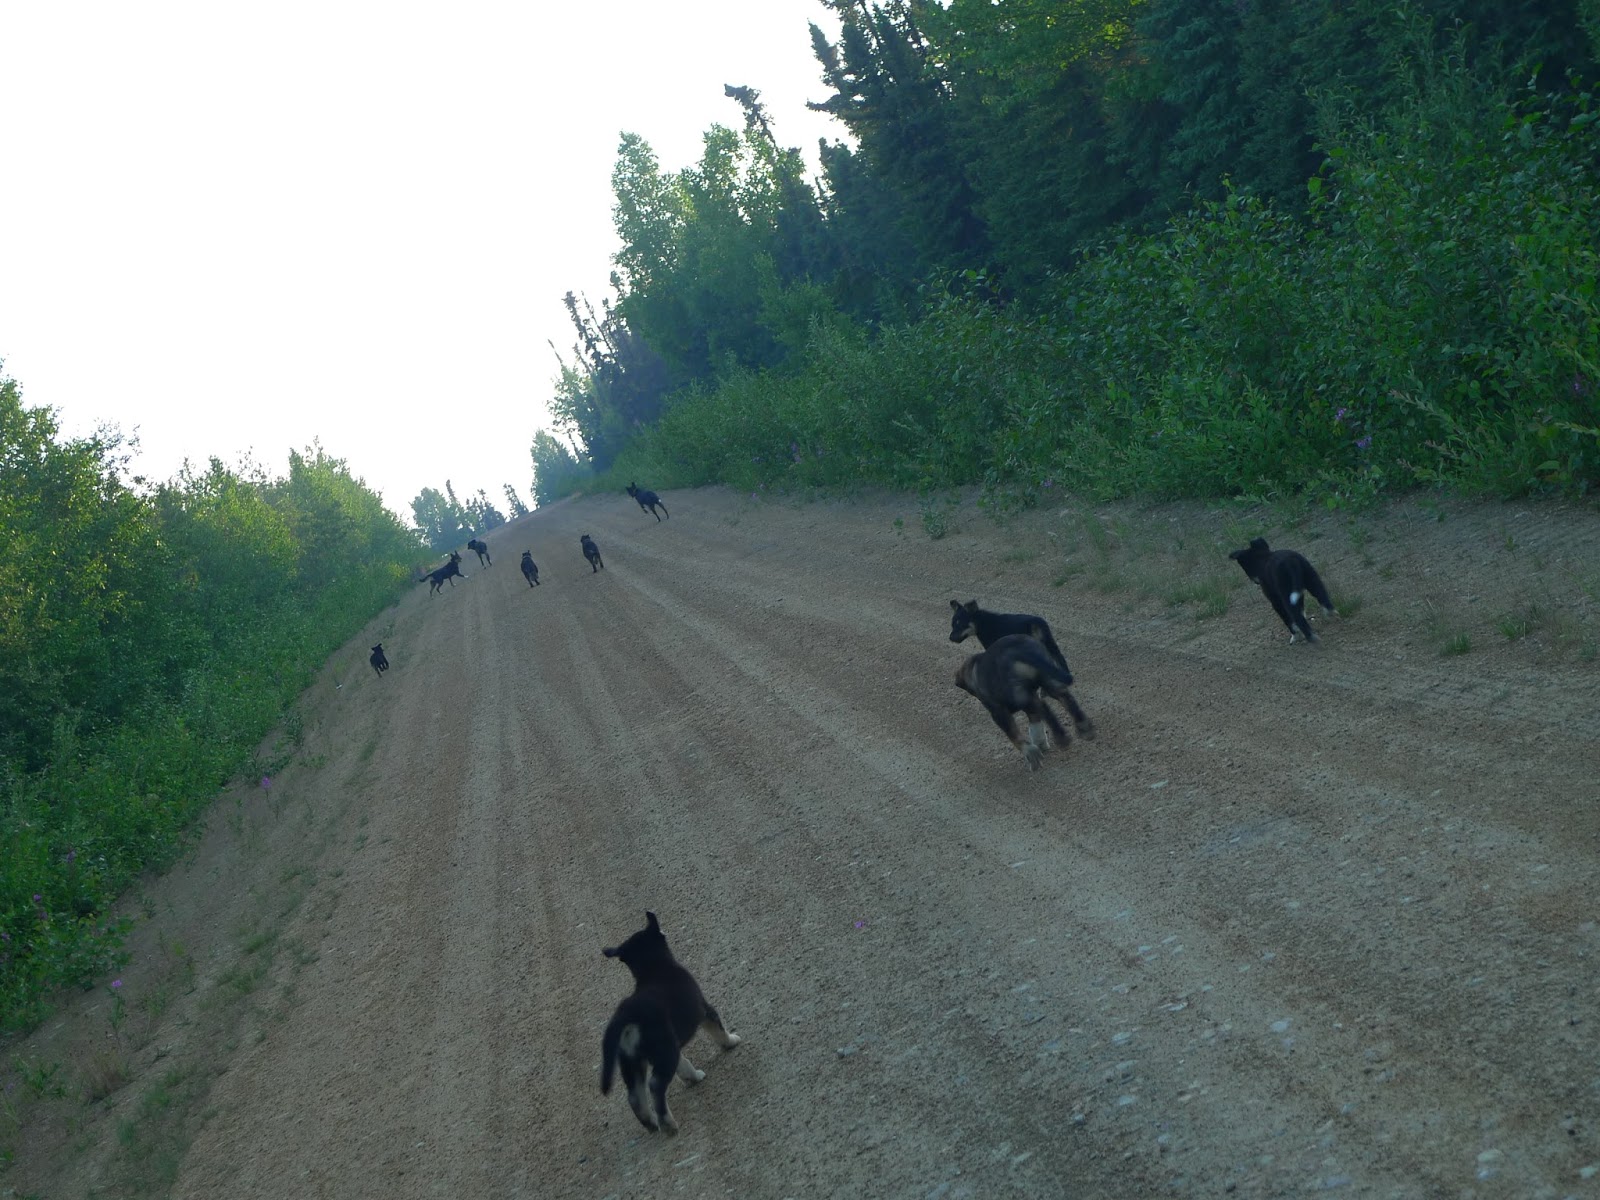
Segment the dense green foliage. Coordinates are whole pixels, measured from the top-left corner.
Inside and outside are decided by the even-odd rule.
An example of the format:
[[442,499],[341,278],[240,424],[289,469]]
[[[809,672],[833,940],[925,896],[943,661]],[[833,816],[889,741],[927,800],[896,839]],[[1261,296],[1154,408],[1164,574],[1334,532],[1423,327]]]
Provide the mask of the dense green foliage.
[[[1595,71],[1600,4],[1421,0],[1248,0],[1217,6],[1182,0],[823,0],[843,21],[837,44],[812,31],[829,98],[855,142],[822,147],[822,178],[806,183],[792,152],[778,150],[753,92],[731,89],[747,116],[742,132],[712,129],[697,167],[664,174],[643,142],[625,137],[614,181],[621,240],[607,342],[662,356],[663,371],[599,373],[583,354],[563,379],[557,424],[587,453],[551,465],[567,484],[538,487],[543,499],[580,485],[587,466],[655,483],[873,480],[930,487],[979,481],[1025,495],[1045,482],[1101,493],[1216,494],[1325,488],[1330,498],[1431,481],[1506,494],[1548,489],[1583,492],[1600,479],[1596,448],[1597,137],[1580,74]],[[626,414],[610,398],[619,377],[634,385]]]
[[150,492],[134,492],[122,480],[119,438],[110,434],[63,440],[49,411],[24,407],[16,382],[0,377],[0,568],[10,583],[0,595],[0,1029],[35,1019],[52,987],[88,982],[117,958],[121,929],[106,916],[111,902],[146,868],[170,860],[194,818],[251,759],[257,744],[327,656],[406,585],[417,544],[365,486],[319,448],[291,454],[288,477],[271,479],[255,468],[229,469],[216,460]]

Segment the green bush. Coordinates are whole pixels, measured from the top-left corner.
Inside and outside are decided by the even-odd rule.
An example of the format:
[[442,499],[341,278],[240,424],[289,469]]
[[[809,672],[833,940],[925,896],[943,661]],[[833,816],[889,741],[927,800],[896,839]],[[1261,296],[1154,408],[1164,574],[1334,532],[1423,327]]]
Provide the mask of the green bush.
[[416,544],[373,494],[319,450],[291,456],[289,477],[276,480],[212,464],[143,496],[118,479],[118,439],[106,434],[63,442],[48,411],[24,408],[14,381],[0,379],[0,569],[18,583],[0,598],[0,1029],[22,1028],[42,1016],[54,988],[88,984],[118,962],[126,923],[107,918],[113,902],[144,870],[170,862],[219,788],[251,762],[256,746],[325,658],[405,587]]
[[1381,126],[1325,121],[1326,170],[1311,182],[1310,216],[1290,216],[1236,192],[1173,221],[1160,235],[1114,239],[1057,282],[1051,301],[1030,313],[957,297],[946,299],[918,322],[870,333],[837,317],[815,320],[801,365],[785,374],[732,370],[717,385],[688,391],[624,450],[612,475],[670,486],[719,482],[750,490],[871,483],[928,490],[982,482],[992,498],[1025,503],[1056,486],[1095,496],[1183,497],[1310,493],[1330,504],[1360,503],[1385,490],[1422,484],[1507,496],[1543,491],[1585,494],[1600,478],[1600,216],[1594,168],[1600,149],[1586,95],[1513,103],[1487,94],[1453,59],[1423,56],[1415,80]]

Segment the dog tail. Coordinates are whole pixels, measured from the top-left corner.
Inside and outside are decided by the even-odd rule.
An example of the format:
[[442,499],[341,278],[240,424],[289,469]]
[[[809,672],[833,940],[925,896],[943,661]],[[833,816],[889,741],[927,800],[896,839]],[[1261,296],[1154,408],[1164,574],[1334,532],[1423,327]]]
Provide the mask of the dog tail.
[[611,1020],[604,1031],[602,1045],[603,1060],[601,1083],[602,1094],[608,1094],[613,1081],[616,1064],[619,1058],[631,1059],[637,1056],[642,1036],[640,1026],[619,1012]]
[[1314,568],[1307,564],[1307,568],[1304,582],[1307,589],[1320,604],[1327,613],[1333,613],[1335,609],[1325,585]]
[[1042,623],[1032,627],[1029,632],[1045,649],[1052,661],[1051,665],[1059,670],[1064,680],[1057,680],[1069,686],[1073,683],[1072,674],[1062,652],[1056,643],[1048,627]]

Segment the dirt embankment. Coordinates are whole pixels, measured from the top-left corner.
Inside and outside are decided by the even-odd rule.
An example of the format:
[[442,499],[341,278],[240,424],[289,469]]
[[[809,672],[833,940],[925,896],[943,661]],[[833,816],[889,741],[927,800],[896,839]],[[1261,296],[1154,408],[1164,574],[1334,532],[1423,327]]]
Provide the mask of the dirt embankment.
[[[0,1183],[18,1195],[732,1197],[1242,1196],[1553,1197],[1600,1194],[1600,685],[1600,534],[1588,510],[1418,505],[1280,530],[1202,508],[1048,510],[995,527],[969,504],[920,510],[905,499],[786,507],[710,490],[668,495],[672,518],[659,524],[621,495],[559,505],[489,536],[495,563],[431,597],[420,587],[326,667],[270,779],[227,795],[195,857],[140,898],[147,916],[118,996],[84,996],[11,1054],[15,1163]],[[649,1136],[598,1082],[600,1029],[629,981],[599,950],[638,928],[648,907],[745,1044],[730,1055],[696,1042],[704,1085],[672,1088],[681,1137]],[[1029,774],[974,701],[954,688],[949,599],[1049,616],[1098,730]],[[1265,602],[1224,555],[1256,532],[1310,554],[1347,612],[1315,647],[1291,646]],[[577,548],[580,531],[599,539],[607,570],[592,574]],[[521,549],[533,549],[544,585],[530,589],[516,570]],[[393,667],[380,679],[366,665],[367,646],[382,639]]]

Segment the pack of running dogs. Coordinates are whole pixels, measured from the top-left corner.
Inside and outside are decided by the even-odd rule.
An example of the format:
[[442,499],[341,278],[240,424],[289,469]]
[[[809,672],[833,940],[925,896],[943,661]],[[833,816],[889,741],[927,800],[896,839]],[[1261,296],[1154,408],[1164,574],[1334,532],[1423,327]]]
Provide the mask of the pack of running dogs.
[[[683,1053],[696,1034],[703,1032],[726,1052],[740,1044],[740,1036],[729,1030],[691,972],[674,957],[655,912],[646,912],[646,926],[601,954],[619,960],[633,976],[633,991],[619,1002],[602,1035],[601,1093],[608,1094],[619,1075],[631,1110],[645,1130],[676,1134],[679,1128],[668,1104],[667,1091],[674,1076],[692,1086],[706,1077]],[[1060,703],[1080,738],[1093,739],[1096,727],[1070,691],[1075,679],[1046,619],[1039,615],[985,611],[977,601],[951,601],[950,643],[976,638],[983,650],[968,657],[956,671],[955,686],[976,698],[1021,755],[1028,770],[1037,770],[1049,745],[1066,748],[1071,735],[1046,701]],[[1305,610],[1308,595],[1331,617],[1337,615],[1328,590],[1312,564],[1298,551],[1272,548],[1260,537],[1228,555],[1259,588],[1289,633],[1289,643],[1319,641]],[[444,565],[423,575],[433,594],[462,575],[459,554],[453,553]],[[668,512],[657,493],[630,483],[626,493],[659,522]],[[580,548],[593,573],[605,569],[598,544],[587,532],[580,537]],[[540,586],[539,570],[529,551],[522,551],[520,567],[530,587]],[[467,543],[482,565],[493,566],[487,545],[475,537]],[[381,644],[372,647],[371,665],[380,676],[390,667]],[[1018,713],[1025,717],[1026,736],[1017,725]]]
[[[435,569],[421,573],[417,582],[429,582],[429,597],[441,591],[447,581],[453,589],[455,580],[468,578],[461,569],[462,555],[452,550],[446,563]],[[625,492],[638,503],[641,511],[654,516],[658,522],[671,515],[657,493],[631,482]],[[590,534],[584,533],[580,539],[580,549],[592,573],[605,569],[600,549]],[[520,568],[530,587],[540,586],[539,569],[529,549],[521,553]],[[468,549],[477,555],[480,567],[492,567],[492,559],[488,544],[475,535],[466,544]]]

